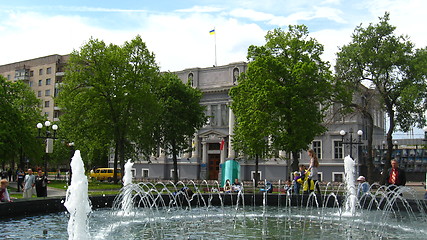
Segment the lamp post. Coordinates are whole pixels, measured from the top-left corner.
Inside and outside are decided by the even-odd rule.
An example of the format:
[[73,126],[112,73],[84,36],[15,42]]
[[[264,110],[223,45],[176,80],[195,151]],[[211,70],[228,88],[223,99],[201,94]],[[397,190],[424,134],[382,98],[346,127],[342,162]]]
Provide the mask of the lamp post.
[[[353,160],[352,153],[353,144],[358,145],[359,145],[363,144],[361,140],[362,134],[363,136],[363,132],[362,130],[358,130],[357,133],[358,137],[357,139],[353,139],[353,130],[351,127],[348,133],[349,133],[349,135],[347,139],[345,139],[345,137],[347,134],[346,130],[342,130],[341,129],[340,134],[342,138],[342,142],[340,142],[344,145],[348,144],[350,149],[349,157],[350,156]],[[356,173],[357,175],[359,174],[359,170],[358,161],[357,159],[356,166]]]
[[[53,139],[57,139],[56,134],[57,129],[58,131],[58,125],[54,124],[52,126],[50,121],[46,121],[44,122],[45,130],[42,134],[43,123],[38,123],[37,126],[38,130],[38,134],[37,138],[45,139],[46,147],[44,163],[44,169],[46,177],[47,175],[47,163],[48,153],[52,153],[53,151]],[[50,131],[53,130],[53,132]]]
[[350,149],[350,154],[349,154],[353,159],[352,154],[352,150],[353,144],[358,145],[363,144],[361,140],[362,134],[363,136],[363,132],[364,131],[360,130],[357,131],[358,139],[353,139],[353,129],[350,129],[349,133],[349,137],[346,139],[343,138],[347,135],[347,133],[345,130],[341,130],[340,133],[340,134],[342,138],[342,144],[344,145],[348,144]]

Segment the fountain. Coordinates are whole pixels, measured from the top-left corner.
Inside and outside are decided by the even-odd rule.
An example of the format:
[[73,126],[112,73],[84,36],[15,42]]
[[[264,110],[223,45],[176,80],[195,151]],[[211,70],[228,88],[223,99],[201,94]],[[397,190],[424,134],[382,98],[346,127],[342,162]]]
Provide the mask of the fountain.
[[[252,183],[248,184],[238,193],[225,193],[221,191],[219,182],[198,181],[178,182],[162,182],[154,183],[144,182],[132,183],[131,172],[132,164],[129,160],[125,167],[124,186],[114,201],[113,208],[96,209],[90,214],[88,221],[83,218],[77,221],[77,212],[81,211],[79,216],[87,217],[90,211],[87,207],[83,190],[70,191],[65,205],[69,208],[75,193],[83,193],[78,197],[83,202],[74,215],[70,210],[69,239],[76,239],[77,229],[70,232],[70,225],[76,225],[80,220],[84,223],[89,222],[89,232],[86,231],[85,224],[77,225],[87,234],[78,239],[236,239],[383,239],[426,239],[427,233],[424,226],[427,222],[425,201],[406,199],[403,195],[415,199],[415,191],[407,187],[402,187],[396,192],[389,192],[385,186],[373,185],[370,193],[358,199],[354,185],[354,161],[350,158],[346,158],[346,185],[328,183],[320,195],[312,194],[299,196],[285,193],[258,193]],[[31,222],[33,229],[49,229],[49,235],[40,237],[47,239],[63,239],[67,237],[66,223],[68,216],[62,212],[48,215],[31,217],[19,220],[19,226],[30,227],[26,222]],[[35,234],[30,231],[31,235],[16,235],[16,238],[29,238]],[[88,187],[81,174],[79,184]],[[73,180],[78,171],[73,169]],[[9,224],[15,223],[4,222],[5,230]],[[69,188],[74,189],[74,181]],[[81,159],[79,155],[72,160]],[[79,164],[80,170],[83,164]],[[51,228],[47,227],[51,223]]]
[[88,196],[88,182],[85,173],[84,165],[78,149],[74,155],[71,162],[71,168],[73,173],[71,179],[71,183],[67,190],[66,199],[64,205],[70,214],[68,225],[68,229],[69,240],[81,240],[90,239],[89,231],[88,226],[88,216],[91,211],[91,208]]

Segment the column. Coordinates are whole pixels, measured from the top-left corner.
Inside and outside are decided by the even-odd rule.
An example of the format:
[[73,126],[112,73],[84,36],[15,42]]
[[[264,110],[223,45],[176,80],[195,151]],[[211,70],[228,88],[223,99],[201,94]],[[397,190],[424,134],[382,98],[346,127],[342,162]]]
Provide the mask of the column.
[[[223,149],[223,150],[220,151],[220,164],[223,164],[225,162],[226,150],[225,145]],[[221,141],[224,140],[225,142],[225,140],[223,137]]]
[[203,150],[202,157],[202,161],[200,169],[200,178],[203,179],[207,179],[207,160],[208,156],[207,151],[207,143],[204,141],[202,141],[202,152]]
[[198,154],[198,150],[199,144],[197,132],[195,135],[194,133],[194,138],[192,140],[192,158],[197,159],[199,157]]
[[228,152],[228,156],[230,159],[234,159],[235,157],[235,151],[233,149],[232,144],[232,140],[234,133],[234,116],[233,112],[231,108],[229,108],[229,131]]

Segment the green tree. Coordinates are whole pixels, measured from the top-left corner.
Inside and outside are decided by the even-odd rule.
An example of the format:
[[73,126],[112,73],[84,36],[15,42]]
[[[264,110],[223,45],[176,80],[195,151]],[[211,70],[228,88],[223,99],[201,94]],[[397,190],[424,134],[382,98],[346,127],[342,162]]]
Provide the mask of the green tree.
[[230,94],[233,101],[231,106],[236,116],[236,125],[233,146],[244,153],[255,157],[257,166],[258,157],[269,153],[272,149],[284,150],[293,154],[292,169],[298,169],[298,153],[302,150],[307,149],[309,143],[327,129],[322,125],[326,100],[328,99],[331,87],[331,75],[328,63],[322,61],[320,57],[323,51],[323,46],[314,39],[308,37],[308,30],[305,25],[298,26],[289,26],[289,32],[278,29],[268,32],[266,39],[267,43],[263,46],[250,46],[248,52],[249,63],[247,70],[239,79],[239,84],[231,89]]
[[[151,152],[155,144],[153,137],[154,128],[159,111],[158,103],[155,94],[160,77],[159,69],[155,62],[154,54],[149,51],[139,35],[129,42],[125,42],[123,46],[111,44],[107,45],[103,41],[92,39],[78,51],[74,51],[70,56],[64,82],[59,97],[59,103],[64,109],[65,114],[61,118],[61,125],[67,139],[75,142],[79,149],[85,149],[89,158],[97,158],[100,152],[104,153],[110,149],[114,149],[114,168],[118,169],[118,163],[124,170],[125,159],[134,156],[138,153],[142,152],[147,154]],[[114,182],[118,181],[115,173]]]
[[[385,16],[379,18],[379,23],[375,24],[370,23],[368,27],[364,28],[360,25],[356,28],[352,36],[352,41],[348,44],[343,46],[337,54],[336,73],[339,81],[344,81],[353,86],[363,83],[375,89],[376,95],[379,99],[380,105],[387,114],[389,126],[386,137],[388,149],[386,159],[385,170],[390,167],[391,154],[393,149],[392,135],[395,130],[407,131],[414,126],[421,126],[425,125],[424,106],[426,94],[427,49],[415,49],[413,44],[407,36],[400,35],[396,35],[395,30],[397,28],[389,24],[389,13],[385,13]],[[359,88],[350,87],[349,90],[359,92]],[[387,171],[382,171],[385,175]]]
[[42,120],[42,116],[40,114],[40,110],[38,106],[40,102],[28,85],[21,81],[13,82],[8,81],[2,76],[0,76],[0,154],[3,165],[7,163],[13,168],[15,164],[15,159],[19,158],[19,167],[24,168],[24,157],[31,158],[33,163],[37,163],[41,159],[42,151],[42,143],[36,139],[36,123]]
[[203,94],[197,89],[183,83],[175,74],[169,73],[163,73],[163,78],[162,85],[159,90],[159,98],[162,111],[158,127],[159,140],[159,145],[172,154],[174,167],[174,182],[177,183],[178,181],[177,156],[179,152],[190,151],[189,146],[190,148],[189,142],[195,132],[203,126],[207,119],[206,118],[204,112],[205,107],[199,104]]

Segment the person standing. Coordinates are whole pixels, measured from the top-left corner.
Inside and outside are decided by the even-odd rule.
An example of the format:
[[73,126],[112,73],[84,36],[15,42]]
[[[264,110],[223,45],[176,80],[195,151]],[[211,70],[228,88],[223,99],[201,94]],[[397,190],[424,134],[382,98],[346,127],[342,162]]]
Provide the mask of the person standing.
[[10,167],[7,172],[8,174],[8,179],[9,181],[7,182],[11,182],[12,181],[13,173],[12,169]]
[[28,173],[25,177],[24,180],[23,197],[24,198],[31,198],[33,194],[34,190],[35,182],[35,177],[33,174],[33,173],[32,169],[28,169]]
[[361,197],[369,192],[370,187],[369,183],[366,182],[366,178],[363,176],[359,176],[357,179],[358,184],[357,195],[359,197]]
[[406,172],[402,169],[398,167],[398,161],[394,159],[392,160],[391,161],[391,167],[392,168],[388,169],[388,173],[386,177],[386,185],[389,186],[389,189],[395,191],[398,189],[398,186],[405,186],[406,184]]
[[35,179],[35,185],[36,189],[37,197],[47,197],[47,185],[49,182],[46,175],[44,174],[43,173],[41,169],[39,169],[38,172],[38,174]]
[[23,182],[24,182],[25,174],[22,170],[23,169],[19,169],[17,172],[17,190],[18,192],[24,189]]
[[8,192],[7,188],[9,184],[8,180],[6,179],[2,179],[0,182],[0,202],[12,202],[10,198],[10,196]]
[[[310,163],[309,167],[307,171],[310,171],[309,180],[313,180],[314,183],[318,194],[321,194],[320,188],[318,180],[318,172],[319,162],[316,154],[314,150],[313,149],[309,149],[307,153],[310,158]],[[309,182],[310,184],[310,181]],[[310,187],[309,188],[310,190]]]

